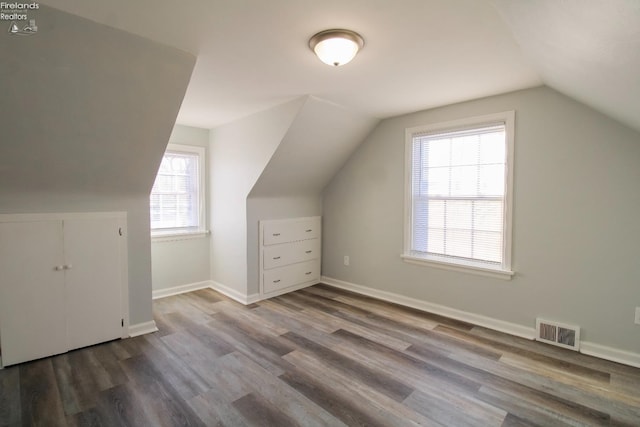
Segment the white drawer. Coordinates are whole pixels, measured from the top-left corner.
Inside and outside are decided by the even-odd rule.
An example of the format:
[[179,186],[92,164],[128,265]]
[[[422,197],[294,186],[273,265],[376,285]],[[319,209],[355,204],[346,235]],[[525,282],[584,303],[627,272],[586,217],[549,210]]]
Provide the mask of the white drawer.
[[263,292],[268,293],[283,289],[302,283],[319,279],[320,275],[320,259],[307,261],[265,271],[263,274]]
[[263,255],[263,269],[269,269],[299,262],[311,260],[320,257],[320,239],[313,239],[268,246],[264,248]]
[[269,245],[290,242],[320,237],[320,217],[312,217],[293,220],[281,221],[265,221],[263,231],[263,245]]

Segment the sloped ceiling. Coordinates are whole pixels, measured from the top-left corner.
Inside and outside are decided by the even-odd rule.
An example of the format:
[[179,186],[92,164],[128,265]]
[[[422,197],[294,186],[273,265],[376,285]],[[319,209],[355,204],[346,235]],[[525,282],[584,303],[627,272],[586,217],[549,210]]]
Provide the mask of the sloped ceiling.
[[495,4],[509,26],[515,38],[525,54],[546,84],[640,131],[640,0],[574,0],[570,1],[546,0],[527,1],[495,0]]
[[[372,117],[382,118],[529,87],[546,84],[640,130],[640,0],[244,0],[240,1],[218,0],[135,0],[44,0],[48,5],[194,53],[198,56],[198,62],[178,118],[178,123],[211,128],[302,95],[310,94]],[[320,63],[307,46],[308,39],[318,30],[342,27],[360,32],[365,39],[365,47],[351,64],[333,69]]]
[[195,61],[194,55],[42,5],[37,12],[38,33],[28,37],[12,36],[4,32],[0,37],[0,94],[0,127],[2,134],[0,145],[0,195],[14,193],[133,194],[148,194],[186,90]]
[[308,96],[264,170],[251,191],[249,197],[297,196],[314,194],[318,195],[357,146],[373,128],[378,120],[354,113],[336,104],[314,97]]
[[[337,104],[360,114],[382,118],[534,86],[542,83],[535,69],[526,60],[497,10],[486,0],[181,0],[44,0],[48,5],[197,54],[198,61],[178,119],[180,124],[212,128],[300,96],[312,95]],[[354,61],[343,67],[334,68],[321,64],[308,47],[308,39],[318,31],[337,27],[347,28],[359,32],[366,39],[364,48]]]

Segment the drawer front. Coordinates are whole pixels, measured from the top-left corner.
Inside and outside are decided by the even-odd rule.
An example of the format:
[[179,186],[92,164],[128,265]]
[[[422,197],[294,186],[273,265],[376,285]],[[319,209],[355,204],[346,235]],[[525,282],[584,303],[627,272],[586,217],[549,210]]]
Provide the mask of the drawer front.
[[311,239],[295,242],[268,246],[264,248],[263,255],[263,269],[269,269],[295,263],[311,260],[320,257],[320,239]]
[[270,245],[303,240],[320,237],[320,226],[321,222],[319,217],[287,221],[265,221],[263,232],[263,241],[264,245]]
[[268,293],[283,289],[302,283],[319,279],[320,275],[320,261],[318,259],[290,265],[265,271],[263,274],[263,283],[264,293]]

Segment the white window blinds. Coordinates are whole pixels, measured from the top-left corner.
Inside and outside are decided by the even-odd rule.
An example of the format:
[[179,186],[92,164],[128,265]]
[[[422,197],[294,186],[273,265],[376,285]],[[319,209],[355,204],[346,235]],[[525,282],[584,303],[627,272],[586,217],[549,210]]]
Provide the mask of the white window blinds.
[[505,212],[507,152],[505,123],[493,123],[461,130],[431,133],[414,133],[412,137],[411,206],[411,251],[437,259],[462,263],[482,264],[490,268],[503,268],[505,259]]
[[164,156],[151,193],[150,202],[151,230],[172,229],[199,229],[200,223],[199,155],[195,153],[167,151]]

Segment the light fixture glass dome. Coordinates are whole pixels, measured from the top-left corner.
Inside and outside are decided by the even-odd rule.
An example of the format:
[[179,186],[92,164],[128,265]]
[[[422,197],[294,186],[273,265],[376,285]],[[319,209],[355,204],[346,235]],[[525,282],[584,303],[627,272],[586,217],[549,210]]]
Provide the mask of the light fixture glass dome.
[[364,41],[360,35],[352,31],[348,30],[335,29],[333,30],[328,30],[318,33],[311,38],[309,42],[310,47],[322,62],[332,66],[340,66],[350,62],[364,45]]

